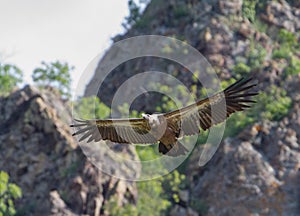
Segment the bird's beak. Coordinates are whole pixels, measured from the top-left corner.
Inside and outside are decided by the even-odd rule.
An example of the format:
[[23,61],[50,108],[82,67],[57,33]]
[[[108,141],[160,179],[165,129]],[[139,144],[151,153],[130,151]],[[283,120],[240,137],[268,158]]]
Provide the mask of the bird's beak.
[[146,114],[142,114],[142,116],[145,120],[147,116]]

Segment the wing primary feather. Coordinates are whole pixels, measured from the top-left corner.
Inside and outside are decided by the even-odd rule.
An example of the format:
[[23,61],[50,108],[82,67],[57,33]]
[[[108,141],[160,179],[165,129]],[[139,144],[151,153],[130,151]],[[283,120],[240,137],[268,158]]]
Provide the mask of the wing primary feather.
[[70,127],[79,127],[86,126],[86,123],[81,123],[83,124],[71,124]]
[[88,132],[86,133],[80,137],[79,142],[81,142],[81,141],[86,139],[87,138],[93,134],[89,132]]
[[253,78],[249,78],[247,79],[242,78],[240,79],[226,88],[228,91],[233,90],[240,87],[241,86],[242,86],[247,83],[251,81],[252,79]]
[[244,78],[244,77],[240,79],[236,82],[231,85],[232,86],[227,87],[227,89],[232,88],[230,89],[238,88],[245,85],[246,84],[253,80],[253,79],[252,77],[246,78]]
[[[228,117],[233,113],[249,108],[251,104],[257,102],[249,98],[258,94],[258,92],[252,90],[258,83],[252,83],[251,85],[252,78],[241,78],[236,82],[232,84],[228,87],[222,92],[214,95],[212,97],[201,100],[196,103],[189,106],[181,109],[183,114],[182,115],[186,122],[190,121],[194,122],[195,120],[190,113],[195,112],[199,113],[199,125],[204,131],[213,125],[214,125],[224,121]],[[178,111],[174,111],[167,114],[167,118],[172,119],[172,115],[177,116],[173,120],[178,119]],[[191,129],[191,124],[187,124],[187,128],[188,132],[183,132],[183,134],[190,134],[189,132],[194,130]],[[197,106],[196,112],[192,107]],[[222,113],[222,109],[224,109],[224,114]]]
[[227,92],[231,94],[239,93],[247,90],[252,88],[256,86],[256,84],[251,84],[253,85],[246,86],[242,88],[238,88],[226,91]]
[[79,134],[82,133],[86,132],[86,131],[90,130],[96,126],[93,125],[91,126],[90,126],[80,129],[71,135],[73,135],[74,136]]
[[73,120],[79,122],[83,123],[87,123],[88,120],[76,119]]
[[[94,135],[96,130],[95,130],[92,132],[91,132],[90,136],[91,135],[87,141],[87,143],[91,142],[92,140],[96,140],[95,139]],[[83,140],[84,140],[84,139],[83,138]]]
[[237,99],[235,100],[239,102],[250,103],[256,103],[256,101],[248,99],[246,99],[238,97],[228,97],[228,101],[234,100]]

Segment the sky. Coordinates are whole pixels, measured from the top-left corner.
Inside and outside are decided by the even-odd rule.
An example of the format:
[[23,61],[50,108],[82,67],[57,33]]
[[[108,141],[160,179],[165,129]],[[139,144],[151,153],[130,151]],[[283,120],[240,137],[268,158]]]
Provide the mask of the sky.
[[111,44],[111,38],[117,34],[125,31],[121,25],[128,13],[127,0],[43,0],[0,0],[0,60],[6,63],[11,63],[17,65],[24,73],[24,79],[25,83],[32,83],[31,76],[33,70],[41,65],[41,61],[52,62],[58,60],[63,62],[67,62],[71,65],[75,66],[75,70],[71,73],[72,77],[72,90],[76,87],[81,74],[91,61],[98,55],[104,52]]

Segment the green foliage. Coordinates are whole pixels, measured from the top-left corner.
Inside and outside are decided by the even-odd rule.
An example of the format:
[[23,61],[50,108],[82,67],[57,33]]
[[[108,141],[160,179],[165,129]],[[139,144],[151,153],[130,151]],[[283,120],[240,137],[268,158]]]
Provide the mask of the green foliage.
[[14,205],[14,201],[17,199],[22,197],[22,192],[21,190],[16,184],[12,183],[9,182],[9,176],[6,172],[2,171],[0,171],[0,216],[11,216],[16,214],[16,211]]
[[279,32],[278,37],[277,39],[279,44],[279,48],[274,50],[272,54],[273,59],[284,59],[287,61],[287,65],[285,69],[284,70],[284,76],[295,75],[300,73],[300,60],[298,56],[298,54],[300,50],[300,45],[299,45],[297,36],[291,32],[288,31],[282,28]]
[[108,117],[110,113],[110,108],[105,105],[104,103],[100,102],[99,98],[97,97],[82,97],[84,98],[79,98],[78,100],[74,102],[73,107],[75,118],[87,119],[91,119],[98,118],[104,119]]
[[226,123],[226,127],[224,137],[233,136],[237,134],[248,125],[252,124],[257,121],[261,119],[265,119],[277,121],[281,119],[288,114],[289,111],[292,104],[291,98],[287,96],[287,92],[279,86],[272,85],[263,92],[254,98],[258,102],[253,105],[250,109],[243,112],[239,112],[234,114],[235,115],[230,116]]
[[[156,107],[156,111],[159,112],[166,112],[181,108],[186,104],[194,102],[195,96],[197,92],[197,85],[191,86],[191,89],[186,89],[185,86],[181,85],[176,86],[172,88],[167,85],[163,85],[159,83],[157,83],[152,87],[164,95],[162,98],[162,103],[161,103]],[[177,101],[173,101],[173,99],[175,100]]]
[[126,103],[118,107],[118,111],[120,112],[122,116],[127,117],[136,118],[141,116],[141,114],[140,114],[135,110],[131,110],[130,112],[130,109],[129,104]]
[[245,0],[243,1],[242,10],[242,15],[243,17],[249,19],[252,23],[255,20],[256,12],[255,8],[257,3],[258,3],[258,0]]
[[272,55],[274,59],[279,59],[281,58],[289,60],[299,48],[298,40],[297,39],[296,35],[291,32],[290,32],[285,29],[281,29],[278,34],[277,39],[278,43],[280,44],[279,48],[274,50]]
[[106,204],[105,204],[104,208],[106,212],[110,215],[119,216],[137,216],[139,215],[137,209],[134,205],[130,204],[126,204],[122,207],[121,208],[118,204],[117,196],[115,194],[114,196],[110,197]]
[[291,32],[289,32],[289,31],[285,29],[281,29],[279,32],[278,37],[280,43],[288,46],[292,48],[292,47],[296,45],[298,46],[297,42],[297,38],[296,35]]
[[260,32],[266,33],[268,29],[268,24],[267,24],[259,19],[260,18],[256,18],[253,22],[253,25],[256,30]]
[[234,74],[238,74],[242,76],[246,76],[251,72],[251,68],[245,64],[241,62],[239,63],[238,64],[234,66],[233,70]]
[[222,89],[225,89],[232,84],[236,82],[236,80],[232,78],[228,80],[225,80],[221,81],[221,85]]
[[167,96],[163,96],[162,100],[163,102],[164,103],[160,106],[159,106],[156,108],[158,112],[169,111],[177,109],[176,103],[168,97]]
[[162,180],[164,190],[167,195],[168,193],[168,199],[171,200],[176,203],[179,203],[180,199],[179,198],[179,191],[185,187],[186,186],[185,183],[186,177],[184,174],[180,174],[177,170],[174,170],[173,172],[163,177],[163,182]]
[[285,68],[284,73],[285,71],[285,76],[291,75],[295,75],[300,73],[300,61],[299,57],[293,56],[289,59],[289,63],[287,67]]
[[252,40],[250,44],[250,49],[246,56],[248,59],[248,65],[252,70],[256,70],[262,67],[266,57],[267,53],[266,49],[263,46],[256,42],[257,41]]
[[12,89],[23,81],[22,79],[23,75],[22,71],[16,66],[11,64],[2,64],[0,61],[0,95],[7,95]]
[[145,146],[136,145],[136,150],[138,153],[140,160],[145,161],[153,160],[160,157],[160,153],[158,151],[158,145],[153,145],[145,147]]
[[252,112],[251,114],[249,111],[243,111],[245,112],[241,112],[235,113],[229,117],[227,121],[226,120],[226,125],[224,133],[224,137],[231,137],[236,135],[241,131],[248,125],[252,124],[255,121],[253,117],[251,117]]
[[[179,203],[179,190],[185,186],[185,175],[181,174],[176,170],[175,170],[167,175],[166,175],[153,180],[137,182],[138,189],[139,193],[139,199],[137,205],[138,212],[142,215],[143,211],[144,213],[148,212],[151,213],[155,208],[157,211],[157,215],[160,215],[168,209],[171,205],[171,203]],[[141,161],[149,160],[155,158],[158,154],[157,150],[157,146],[151,147],[144,148],[137,148],[137,152],[139,156]],[[156,169],[163,169],[163,167],[156,167]]]
[[274,59],[286,59],[292,55],[292,53],[289,47],[283,46],[281,46],[277,49],[273,50],[272,57]]
[[292,102],[291,98],[287,96],[287,93],[283,88],[273,85],[270,88],[265,91],[267,92],[262,92],[258,97],[258,105],[257,105],[255,110],[261,112],[261,118],[266,119],[278,121],[288,114],[289,109],[291,108]]
[[138,215],[150,215],[150,214],[154,216],[157,215],[157,216],[162,215],[163,212],[167,210],[167,209],[171,204],[169,200],[165,196],[164,197],[165,193],[162,183],[163,180],[160,178],[161,179],[156,179],[148,181],[142,181],[137,183],[138,191],[138,198],[137,207]]
[[75,68],[72,66],[68,65],[68,63],[62,63],[58,61],[54,62],[48,63],[45,62],[41,62],[42,66],[34,70],[32,76],[33,81],[37,83],[38,85],[43,86],[51,86],[57,88],[60,92],[63,97],[69,98],[70,96],[70,91],[71,79],[70,72]]

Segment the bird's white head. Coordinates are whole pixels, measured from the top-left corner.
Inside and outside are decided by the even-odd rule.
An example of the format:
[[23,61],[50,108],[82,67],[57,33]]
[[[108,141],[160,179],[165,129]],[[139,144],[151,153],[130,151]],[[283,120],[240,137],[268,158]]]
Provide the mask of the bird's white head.
[[159,114],[151,114],[153,115],[147,114],[142,114],[142,117],[148,121],[151,126],[151,127],[155,127],[160,125],[160,123]]
[[142,117],[145,119],[149,120],[150,115],[148,114],[142,114]]

